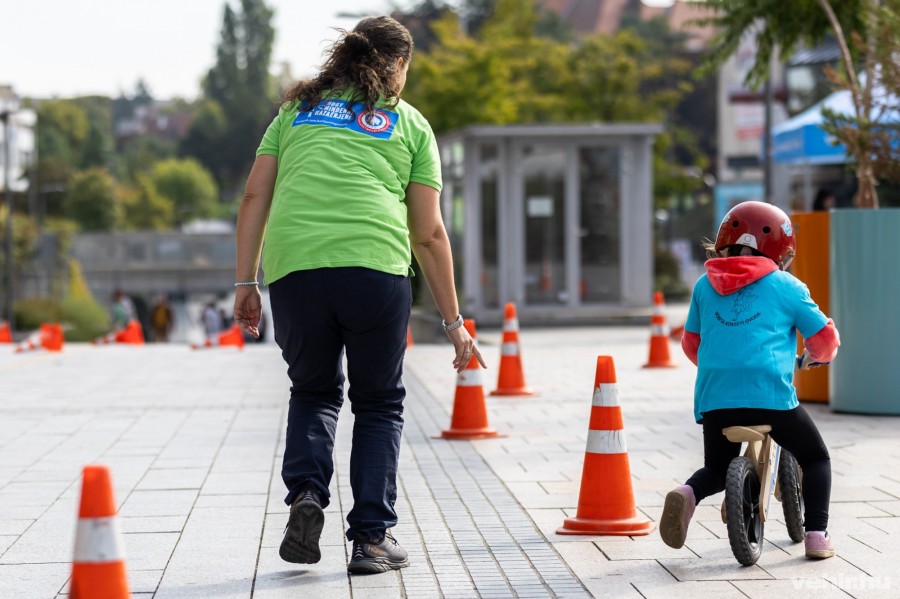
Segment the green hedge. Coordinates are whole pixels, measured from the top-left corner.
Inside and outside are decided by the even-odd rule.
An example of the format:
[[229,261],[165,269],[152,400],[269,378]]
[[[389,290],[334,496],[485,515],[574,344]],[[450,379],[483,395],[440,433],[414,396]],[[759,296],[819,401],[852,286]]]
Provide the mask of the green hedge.
[[63,326],[66,341],[90,341],[108,332],[109,321],[106,309],[91,297],[68,297],[61,301],[45,298],[29,298],[17,302],[14,307],[15,326],[19,330],[29,331],[38,329],[41,323],[60,322]]

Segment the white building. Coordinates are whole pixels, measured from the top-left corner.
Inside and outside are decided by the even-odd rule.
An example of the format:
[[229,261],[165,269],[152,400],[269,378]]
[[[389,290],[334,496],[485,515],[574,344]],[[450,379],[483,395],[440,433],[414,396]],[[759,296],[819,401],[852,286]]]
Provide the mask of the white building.
[[27,177],[28,166],[36,162],[37,156],[36,134],[37,116],[34,110],[20,107],[19,99],[10,85],[0,85],[0,115],[7,114],[8,118],[4,119],[7,127],[0,127],[0,189],[7,190],[5,165],[6,161],[5,153],[7,145],[7,135],[9,135],[10,163],[9,179],[11,183],[10,188],[15,192],[23,192],[28,190],[29,184]]

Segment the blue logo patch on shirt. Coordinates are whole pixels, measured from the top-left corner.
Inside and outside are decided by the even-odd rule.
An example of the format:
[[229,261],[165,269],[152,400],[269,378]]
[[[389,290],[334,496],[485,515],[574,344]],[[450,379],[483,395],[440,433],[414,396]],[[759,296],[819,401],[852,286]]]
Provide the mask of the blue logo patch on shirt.
[[390,139],[400,114],[379,108],[365,112],[363,104],[355,103],[349,107],[352,111],[348,111],[348,101],[331,99],[322,102],[312,110],[303,110],[302,106],[291,126],[310,125],[322,125],[337,128],[343,128],[381,139]]

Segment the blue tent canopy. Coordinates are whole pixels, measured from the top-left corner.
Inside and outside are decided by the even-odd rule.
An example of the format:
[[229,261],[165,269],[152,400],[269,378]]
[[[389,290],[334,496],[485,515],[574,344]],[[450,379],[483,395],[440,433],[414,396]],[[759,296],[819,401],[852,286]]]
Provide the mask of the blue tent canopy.
[[842,90],[830,95],[817,104],[772,129],[772,157],[774,162],[782,164],[844,164],[847,160],[846,149],[842,144],[834,145],[833,138],[819,126],[824,123],[823,108],[827,107],[838,113],[853,114],[854,110],[850,91]]
[[[823,108],[828,108],[838,114],[853,115],[855,112],[850,92],[845,89],[833,93],[817,104],[772,129],[772,145],[773,159],[775,163],[794,165],[800,164],[813,165],[843,164],[847,162],[846,148],[841,144],[835,145],[835,140],[820,127],[824,123]],[[881,116],[881,121],[887,123],[900,123],[900,110],[891,110]]]

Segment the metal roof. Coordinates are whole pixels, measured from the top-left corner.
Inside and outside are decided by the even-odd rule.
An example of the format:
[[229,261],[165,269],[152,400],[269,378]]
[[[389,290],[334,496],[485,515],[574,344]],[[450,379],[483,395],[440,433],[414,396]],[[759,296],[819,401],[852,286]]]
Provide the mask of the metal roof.
[[796,51],[791,57],[788,62],[788,67],[808,65],[823,64],[840,60],[840,50],[838,44],[833,40],[829,40],[813,48],[807,48]]
[[664,131],[663,125],[658,123],[596,123],[594,124],[550,124],[544,125],[538,124],[495,126],[472,126],[450,132],[439,137],[444,138],[492,138],[505,137],[509,138],[532,137],[544,138],[549,137],[606,137],[649,136],[658,135]]

